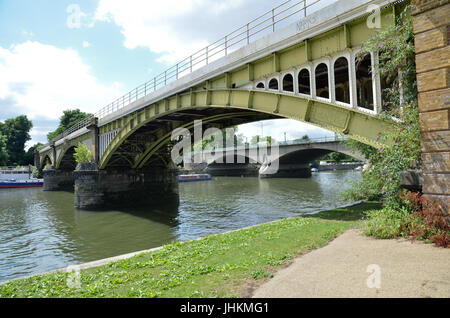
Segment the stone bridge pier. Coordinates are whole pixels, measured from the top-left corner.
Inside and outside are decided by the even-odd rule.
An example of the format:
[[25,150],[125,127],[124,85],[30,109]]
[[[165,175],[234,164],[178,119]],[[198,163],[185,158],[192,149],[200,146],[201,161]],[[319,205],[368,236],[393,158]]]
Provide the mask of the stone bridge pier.
[[[63,140],[60,144],[51,143],[51,150],[40,160],[39,165],[43,169],[44,191],[74,191],[75,207],[81,209],[99,209],[111,207],[134,206],[144,205],[148,206],[171,205],[178,206],[179,202],[178,193],[178,176],[176,168],[167,156],[167,152],[165,148],[156,156],[159,160],[154,160],[144,167],[138,168],[131,168],[129,164],[123,161],[99,170],[99,132],[97,119],[93,118],[91,124],[86,127],[86,131],[80,138],[75,138],[71,141]],[[81,142],[89,147],[93,155],[93,162],[77,164],[74,157],[75,149]]]
[[153,167],[150,169],[115,169],[99,170],[97,164],[93,164],[80,164],[74,172],[75,192],[75,206],[80,209],[94,209],[98,208],[147,205],[153,207],[163,205],[169,205],[178,206],[179,202],[178,191],[178,179],[176,167],[171,168],[163,167]]

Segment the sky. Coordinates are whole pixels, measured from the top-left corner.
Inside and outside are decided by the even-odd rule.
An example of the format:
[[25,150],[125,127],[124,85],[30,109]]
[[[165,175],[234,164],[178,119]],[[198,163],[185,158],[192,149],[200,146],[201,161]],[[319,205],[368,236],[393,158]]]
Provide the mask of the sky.
[[[93,113],[139,85],[151,79],[184,58],[227,34],[283,2],[282,0],[163,0],[0,0],[0,121],[20,115],[27,115],[34,125],[28,147],[38,142],[47,143],[47,133],[56,129],[64,110],[77,108],[89,113]],[[296,121],[283,119],[267,121],[239,126],[238,132],[249,138],[262,133],[279,140],[300,138],[307,133],[312,138],[332,135],[331,132]]]

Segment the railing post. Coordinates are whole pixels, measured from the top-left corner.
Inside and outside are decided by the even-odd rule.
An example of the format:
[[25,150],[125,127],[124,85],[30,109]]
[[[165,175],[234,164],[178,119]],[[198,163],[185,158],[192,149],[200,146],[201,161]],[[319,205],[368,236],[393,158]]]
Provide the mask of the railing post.
[[249,44],[249,39],[250,35],[249,32],[249,22],[247,25],[247,44]]
[[164,81],[166,87],[167,84],[167,69],[164,74]]
[[176,80],[178,80],[178,78],[179,66],[177,62],[176,67]]
[[274,33],[275,31],[275,9],[272,9],[272,27]]
[[193,63],[192,54],[190,57],[190,73],[192,73],[193,69]]
[[154,77],[154,91],[156,91],[156,77]]
[[227,36],[225,36],[225,56],[229,55],[227,53],[228,44],[227,37]]
[[306,12],[306,4],[307,6],[306,0],[303,1],[304,5],[304,17],[308,16],[307,15]]
[[208,60],[209,46],[207,46],[206,49],[206,65],[210,64],[208,62]]

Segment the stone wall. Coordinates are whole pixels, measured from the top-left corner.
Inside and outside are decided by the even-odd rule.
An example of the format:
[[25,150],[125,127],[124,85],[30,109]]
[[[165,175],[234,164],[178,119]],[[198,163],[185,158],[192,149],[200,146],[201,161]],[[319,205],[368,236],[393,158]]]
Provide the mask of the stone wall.
[[446,211],[450,211],[450,91],[449,87],[450,77],[450,49],[449,45],[450,39],[450,5],[449,0],[411,0],[415,38],[417,79],[419,94],[419,106],[421,130],[421,144],[423,167],[423,193],[427,198],[440,202]]

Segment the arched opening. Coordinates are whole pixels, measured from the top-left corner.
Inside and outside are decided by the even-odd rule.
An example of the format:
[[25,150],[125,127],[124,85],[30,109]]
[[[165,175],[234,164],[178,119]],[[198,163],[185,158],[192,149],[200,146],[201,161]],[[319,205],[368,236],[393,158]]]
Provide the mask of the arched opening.
[[350,103],[349,82],[349,67],[347,59],[345,57],[341,57],[335,61],[334,66],[335,85],[335,89],[336,101],[349,104]]
[[263,82],[259,82],[256,87],[258,89],[264,89],[265,87],[265,86]]
[[358,106],[370,110],[374,110],[373,93],[372,84],[371,55],[367,54],[361,59],[355,59],[356,78],[357,84],[357,102]]
[[269,85],[269,89],[273,90],[277,90],[279,89],[278,80],[274,78],[270,80]]
[[43,161],[43,163],[41,169],[45,168],[44,167],[48,165],[52,165],[52,161],[50,157],[47,155],[46,155]]
[[286,74],[283,79],[283,91],[290,92],[294,92],[294,80],[292,75],[290,74]]
[[70,147],[64,154],[60,161],[58,169],[66,171],[74,171],[76,167],[77,164],[74,157],[75,151],[75,147]]
[[299,93],[309,95],[311,94],[310,81],[310,74],[308,69],[303,69],[299,72],[298,79]]
[[316,97],[317,96],[325,98],[329,98],[329,89],[328,72],[328,68],[326,64],[325,63],[321,63],[316,67],[315,72],[316,93]]

